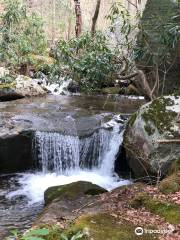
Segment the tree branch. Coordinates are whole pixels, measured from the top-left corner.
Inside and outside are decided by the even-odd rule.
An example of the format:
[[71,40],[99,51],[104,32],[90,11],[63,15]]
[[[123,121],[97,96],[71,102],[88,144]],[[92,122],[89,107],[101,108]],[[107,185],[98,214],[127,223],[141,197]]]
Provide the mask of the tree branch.
[[138,72],[134,72],[136,73],[133,73],[129,75],[124,76],[118,75],[118,78],[117,76],[118,80],[125,80],[133,78],[138,75]]

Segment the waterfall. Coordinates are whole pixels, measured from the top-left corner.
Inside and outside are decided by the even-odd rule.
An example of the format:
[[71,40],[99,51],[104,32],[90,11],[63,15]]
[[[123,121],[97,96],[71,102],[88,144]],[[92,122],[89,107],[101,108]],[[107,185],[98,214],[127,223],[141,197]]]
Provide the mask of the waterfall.
[[114,174],[114,164],[123,139],[123,124],[121,124],[117,118],[103,125],[102,128],[95,132],[90,136],[82,137],[66,135],[55,132],[42,132],[38,131],[34,133],[33,147],[35,159],[38,169],[32,173],[25,173],[20,176],[19,181],[21,188],[8,194],[7,197],[12,198],[19,195],[25,195],[29,200],[29,204],[32,204],[42,202],[44,198],[44,192],[48,187],[66,184],[77,181],[88,181],[98,185],[109,190],[111,190],[121,185],[130,184],[130,181],[121,179]]
[[43,132],[37,131],[34,136],[34,146],[35,158],[38,165],[41,171],[45,173],[50,172],[54,172],[60,174],[67,174],[73,170],[88,169],[95,169],[102,173],[110,174],[114,169],[114,163],[122,141],[123,125],[116,123],[112,128],[112,130],[108,130],[103,128],[95,132],[90,136],[86,137],[71,136],[63,135],[60,133],[47,132]]

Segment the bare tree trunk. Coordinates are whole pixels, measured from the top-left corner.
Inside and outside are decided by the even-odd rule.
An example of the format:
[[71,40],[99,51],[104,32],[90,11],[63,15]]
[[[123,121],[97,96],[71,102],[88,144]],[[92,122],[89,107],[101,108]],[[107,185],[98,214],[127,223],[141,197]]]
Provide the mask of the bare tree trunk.
[[56,16],[56,0],[52,0],[52,44],[54,44],[55,40],[55,24],[56,18],[55,20]]
[[76,23],[75,29],[76,37],[79,37],[81,35],[82,29],[82,16],[81,11],[80,0],[74,0],[75,6],[76,22]]
[[92,22],[91,33],[93,37],[95,34],[96,29],[96,25],[99,14],[100,7],[101,1],[102,0],[97,0],[96,8],[95,11],[94,15],[92,19]]

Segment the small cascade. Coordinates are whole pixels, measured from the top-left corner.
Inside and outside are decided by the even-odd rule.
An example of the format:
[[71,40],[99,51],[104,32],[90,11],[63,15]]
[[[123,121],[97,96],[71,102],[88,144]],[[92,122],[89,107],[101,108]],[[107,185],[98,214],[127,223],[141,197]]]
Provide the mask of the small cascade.
[[69,93],[67,89],[69,85],[72,81],[72,79],[66,79],[62,77],[61,77],[58,79],[58,83],[49,83],[48,79],[47,78],[43,73],[41,76],[41,81],[39,81],[40,85],[41,85],[48,90],[51,94],[56,95],[68,95]]
[[100,172],[109,176],[113,173],[114,169],[114,163],[116,159],[116,157],[119,151],[123,141],[123,137],[124,129],[119,127],[119,124],[115,124],[117,125],[114,125],[113,130],[111,133],[111,137],[109,141],[109,146],[110,146],[107,152],[104,154],[103,159],[101,165]]
[[63,135],[59,133],[47,132],[42,132],[36,131],[34,138],[34,145],[35,159],[38,164],[39,168],[45,173],[50,172],[54,172],[58,174],[67,174],[73,170],[90,169],[95,169],[102,173],[112,173],[114,168],[114,163],[122,141],[123,124],[116,123],[111,129],[111,130],[103,128],[93,133],[91,136],[80,138],[77,136],[71,136]]
[[45,173],[49,171],[53,171],[57,173],[63,173],[67,170],[71,170],[77,168],[79,165],[79,141],[78,137],[62,135],[58,133],[46,132],[39,132],[39,131],[35,133],[35,137],[34,141],[35,151],[36,160],[38,160],[38,165],[40,165],[42,171]]

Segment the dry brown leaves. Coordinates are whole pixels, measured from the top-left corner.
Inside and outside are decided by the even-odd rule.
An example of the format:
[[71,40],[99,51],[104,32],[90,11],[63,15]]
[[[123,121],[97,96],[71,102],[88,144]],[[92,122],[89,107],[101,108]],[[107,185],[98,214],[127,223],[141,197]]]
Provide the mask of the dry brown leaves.
[[136,186],[127,188],[120,188],[115,190],[110,193],[105,193],[100,196],[100,200],[104,210],[108,211],[112,216],[116,218],[119,223],[123,223],[123,221],[126,221],[138,226],[144,227],[149,226],[155,226],[159,230],[170,230],[170,232],[168,233],[158,235],[160,240],[180,240],[180,225],[174,225],[170,224],[163,219],[159,216],[149,212],[145,208],[141,208],[135,209],[128,205],[128,201],[141,192],[145,192],[150,195],[153,199],[177,204],[180,204],[180,192],[175,192],[177,193],[165,195],[160,192],[157,187],[145,185],[140,186]]

